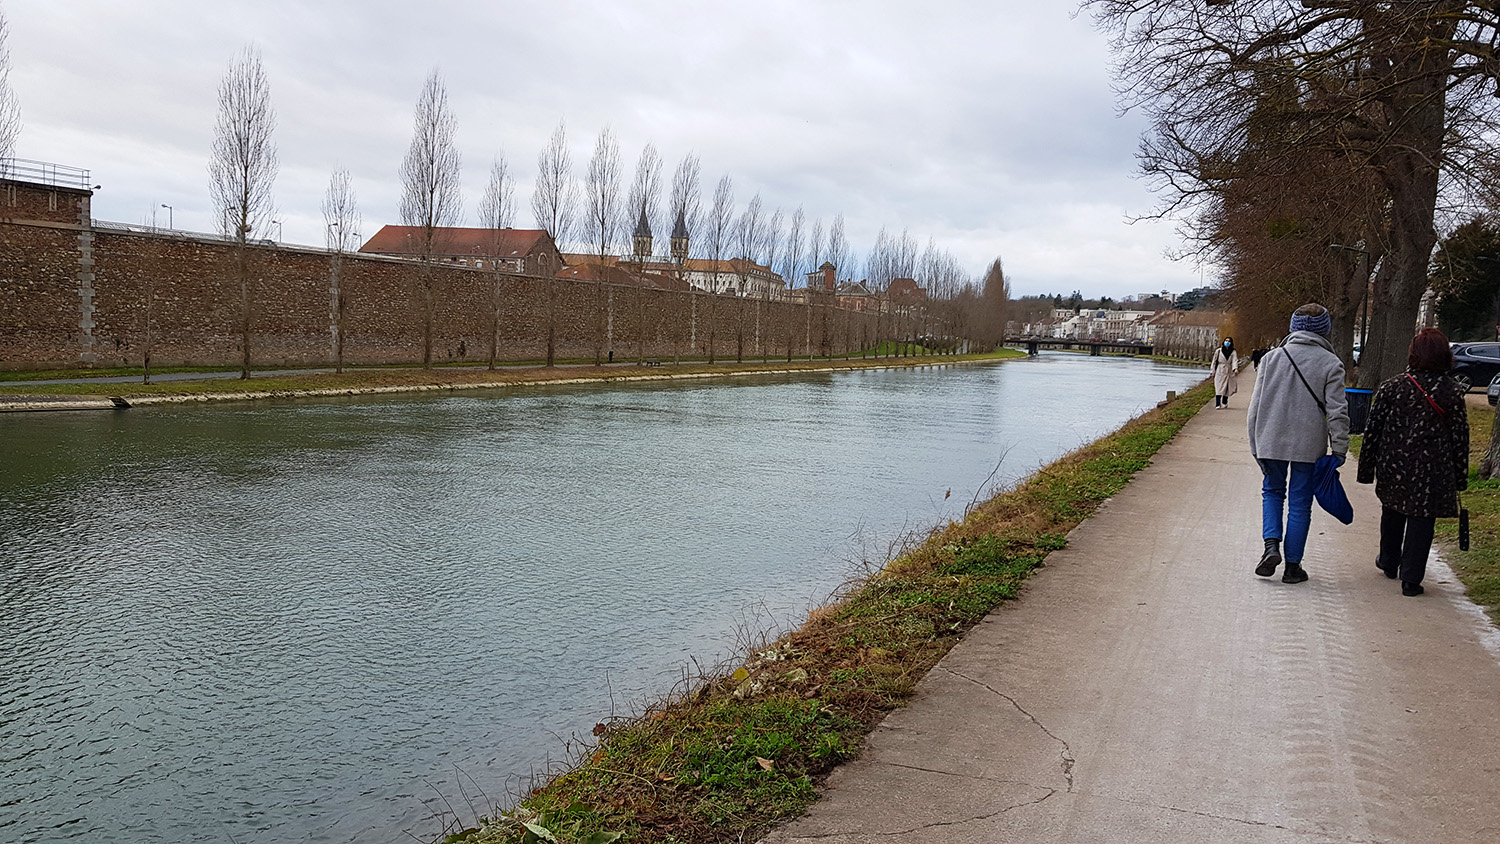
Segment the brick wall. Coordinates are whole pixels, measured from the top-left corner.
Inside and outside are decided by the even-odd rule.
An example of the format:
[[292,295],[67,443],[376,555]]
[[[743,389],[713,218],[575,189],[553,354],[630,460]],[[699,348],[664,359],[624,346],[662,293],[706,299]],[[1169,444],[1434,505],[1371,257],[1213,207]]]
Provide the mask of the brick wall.
[[[455,266],[421,267],[409,261],[349,255],[343,257],[340,273],[344,304],[345,362],[352,364],[421,362],[428,287],[433,301],[432,357],[435,362],[487,360],[497,301],[499,360],[542,360],[546,352],[549,307],[555,315],[556,357],[592,359],[596,346],[622,360],[633,359],[640,350],[653,359],[707,354],[711,337],[717,359],[785,357],[789,341],[795,354],[806,355],[809,333],[814,354],[841,353],[875,343],[876,316],[834,309],[816,301],[810,306],[672,291],[493,273]],[[99,366],[140,365],[149,331],[153,365],[234,365],[241,359],[240,291],[233,243],[168,234],[92,229],[91,325],[85,328],[82,234],[87,236],[87,194],[70,206],[68,219],[55,219],[47,188],[22,185],[13,217],[0,216],[0,370],[73,367],[90,361]],[[334,357],[331,258],[325,251],[252,244],[246,251],[250,270],[251,358],[256,366],[330,363]],[[897,331],[887,317],[884,334]]]

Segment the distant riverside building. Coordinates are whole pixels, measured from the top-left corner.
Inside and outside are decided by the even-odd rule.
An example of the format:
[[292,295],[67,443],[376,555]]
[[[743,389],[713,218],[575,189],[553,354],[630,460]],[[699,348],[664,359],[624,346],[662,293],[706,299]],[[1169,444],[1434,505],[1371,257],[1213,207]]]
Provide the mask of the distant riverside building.
[[[749,298],[767,298],[780,301],[788,298],[784,279],[766,267],[741,258],[715,260],[709,259],[685,259],[680,268],[675,260],[662,256],[650,256],[641,261],[633,255],[618,256],[608,255],[603,259],[606,267],[619,267],[631,273],[641,272],[674,278],[680,277],[684,283],[680,288],[743,296]],[[600,258],[597,254],[567,253],[562,256],[568,267],[599,264]],[[675,284],[672,289],[679,289]]]
[[1151,342],[1153,333],[1153,319],[1159,312],[1136,310],[1092,309],[1076,311],[1069,309],[1055,309],[1050,316],[1039,321],[1022,325],[1021,330],[1027,336],[1061,339],[1136,342]]
[[[507,272],[551,277],[564,265],[563,257],[546,231],[538,229],[503,229],[444,227],[436,230],[433,245],[432,259],[437,262],[484,269],[498,268]],[[419,259],[422,253],[422,227],[386,225],[359,249],[360,253],[400,258]]]
[[1151,320],[1153,327],[1153,345],[1157,354],[1193,360],[1209,361],[1220,341],[1220,331],[1226,316],[1223,312],[1196,310],[1175,310],[1163,311]]

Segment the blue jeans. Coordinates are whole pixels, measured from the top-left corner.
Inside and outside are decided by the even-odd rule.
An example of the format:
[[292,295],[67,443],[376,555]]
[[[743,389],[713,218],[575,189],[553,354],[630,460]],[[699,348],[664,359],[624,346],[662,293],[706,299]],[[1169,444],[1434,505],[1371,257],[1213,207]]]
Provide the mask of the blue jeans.
[[[1289,563],[1301,563],[1309,531],[1314,493],[1314,463],[1264,459],[1257,460],[1263,473],[1263,539],[1284,539],[1283,558]],[[1284,510],[1286,515],[1285,532],[1283,535],[1282,519]]]

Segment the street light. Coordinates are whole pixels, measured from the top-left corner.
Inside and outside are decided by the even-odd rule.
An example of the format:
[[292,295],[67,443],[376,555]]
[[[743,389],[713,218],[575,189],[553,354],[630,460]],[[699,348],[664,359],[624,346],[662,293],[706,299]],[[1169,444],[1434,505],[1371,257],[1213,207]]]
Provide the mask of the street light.
[[161,207],[166,208],[169,212],[169,230],[174,230],[175,228],[173,220],[173,216],[174,210],[172,205],[166,204],[162,204]]
[[270,224],[276,226],[276,235],[272,240],[279,243],[282,231],[282,223],[278,220],[271,220]]

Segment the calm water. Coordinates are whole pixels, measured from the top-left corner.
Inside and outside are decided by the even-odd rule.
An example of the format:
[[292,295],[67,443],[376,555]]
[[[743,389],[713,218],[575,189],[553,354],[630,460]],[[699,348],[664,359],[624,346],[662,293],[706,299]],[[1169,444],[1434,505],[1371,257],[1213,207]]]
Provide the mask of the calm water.
[[131,844],[409,841],[435,833],[440,791],[466,816],[465,791],[479,808],[566,753],[564,737],[673,684],[693,658],[706,663],[730,649],[735,628],[793,621],[852,574],[851,560],[911,530],[957,515],[1004,454],[1000,480],[1011,481],[1203,377],[1203,370],[1057,354],[1004,364],[613,388],[544,389],[458,396],[60,414],[0,414],[0,841],[39,842],[81,837]]

